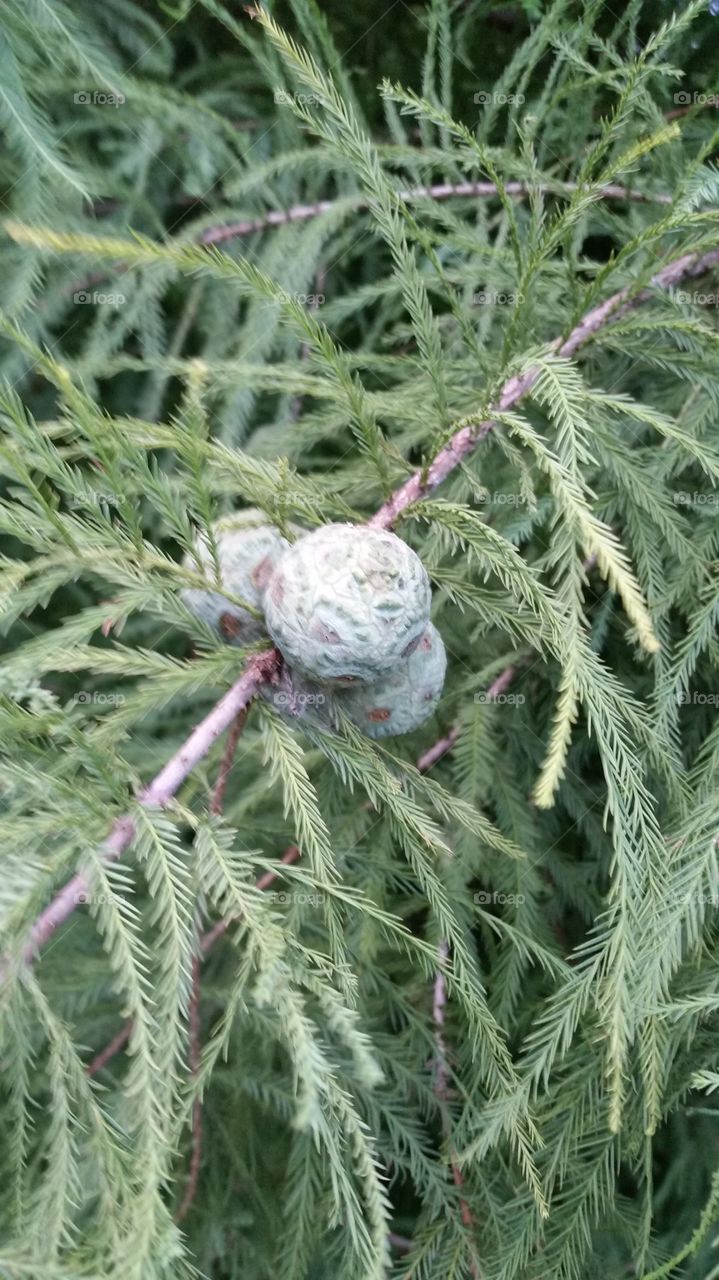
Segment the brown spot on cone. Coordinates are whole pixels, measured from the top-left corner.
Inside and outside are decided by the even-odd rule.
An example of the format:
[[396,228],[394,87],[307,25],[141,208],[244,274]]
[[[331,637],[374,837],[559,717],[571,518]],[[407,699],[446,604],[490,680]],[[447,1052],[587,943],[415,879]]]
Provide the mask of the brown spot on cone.
[[240,636],[242,629],[242,624],[241,620],[229,612],[224,612],[219,619],[219,629],[224,638],[229,639],[233,639]]
[[272,576],[273,566],[271,558],[266,556],[254,568],[251,573],[251,579],[254,585],[260,589],[265,587]]

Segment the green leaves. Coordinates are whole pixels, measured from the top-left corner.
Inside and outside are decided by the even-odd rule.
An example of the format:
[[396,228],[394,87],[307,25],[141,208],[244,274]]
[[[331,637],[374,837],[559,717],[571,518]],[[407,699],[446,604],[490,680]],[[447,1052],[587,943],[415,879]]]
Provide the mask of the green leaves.
[[[359,10],[326,15],[313,0],[248,15],[211,0],[155,18],[134,2],[8,1],[0,32],[4,312],[0,317],[0,755],[0,944],[0,1270],[13,1280],[190,1280],[327,1280],[556,1277],[708,1275],[716,1195],[717,726],[717,312],[715,275],[699,274],[694,255],[717,251],[716,121],[701,98],[716,32],[703,0],[654,31],[648,8],[525,4],[521,15],[437,0],[367,21]],[[249,653],[227,646],[186,610],[181,589],[208,583],[183,557],[219,516],[252,505],[281,531],[368,519],[410,475],[415,478],[396,527],[425,563],[450,666],[441,704],[421,732],[376,746],[344,721],[336,732],[253,706],[232,754],[218,741],[161,811],[132,804],[240,673]],[[79,867],[91,886],[31,970],[19,963],[33,920]],[[135,837],[119,863],[102,857],[114,819],[131,810]],[[442,448],[441,488],[427,483]]]

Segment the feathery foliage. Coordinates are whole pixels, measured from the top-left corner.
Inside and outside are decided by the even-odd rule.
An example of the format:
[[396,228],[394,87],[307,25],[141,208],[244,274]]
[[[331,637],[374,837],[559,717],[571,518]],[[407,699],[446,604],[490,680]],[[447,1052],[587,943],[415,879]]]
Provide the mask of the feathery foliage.
[[[717,1225],[719,791],[718,248],[717,5],[549,0],[498,8],[486,0],[327,8],[301,0],[242,11],[220,0],[159,4],[7,0],[0,21],[1,222],[0,399],[0,802],[0,1275],[11,1280],[381,1280],[528,1280],[719,1275],[711,1237]],[[417,472],[420,480],[393,526],[424,560],[450,668],[439,710],[420,731],[381,747],[342,718],[334,731],[308,717],[291,726],[270,697],[251,706],[232,760],[218,741],[165,804],[142,804],[142,793],[261,648],[227,647],[185,607],[182,587],[217,586],[213,571],[184,558],[219,515],[252,505],[280,530],[368,518]],[[33,965],[23,958],[34,921],[78,871],[85,886]],[[112,859],[108,842],[124,829],[128,848]]]

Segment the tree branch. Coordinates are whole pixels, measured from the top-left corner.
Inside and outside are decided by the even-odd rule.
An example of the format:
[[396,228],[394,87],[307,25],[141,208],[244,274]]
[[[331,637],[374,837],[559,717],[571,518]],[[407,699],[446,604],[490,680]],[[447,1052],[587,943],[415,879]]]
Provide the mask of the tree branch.
[[[278,669],[282,658],[276,650],[268,650],[250,659],[245,672],[192,732],[184,744],[137,799],[143,807],[165,807],[180,786],[235,718],[252,700],[262,685],[269,681]],[[23,959],[29,964],[59,926],[66,921],[80,901],[91,890],[88,877],[81,873],[71,879],[39,916],[32,927],[29,939],[23,951]],[[135,825],[130,815],[125,815],[116,822],[101,851],[105,861],[113,861],[119,858],[135,835]]]
[[[295,222],[308,220],[332,211],[338,202],[334,200],[323,200],[308,204],[297,204],[285,210],[272,210],[261,216],[221,226],[209,227],[199,238],[203,244],[218,244],[227,240]],[[495,183],[484,181],[420,186],[398,192],[399,197],[405,201],[427,198],[437,201],[463,197],[492,197],[499,193]],[[672,197],[668,193],[647,194],[621,186],[611,184],[597,189],[598,198],[671,205]],[[570,195],[579,188],[573,183],[543,183],[537,187],[518,181],[509,181],[504,186],[505,194],[519,198],[525,198],[537,190],[543,195]],[[368,200],[358,195],[353,207],[360,209],[367,207]]]
[[[491,417],[492,412],[502,412],[516,405],[533,387],[541,371],[536,367],[531,367],[522,374],[511,377],[504,384],[494,405],[490,406],[488,418],[480,423],[467,422],[459,428],[427,468],[416,471],[367,522],[371,527],[390,528],[405,509],[425,496],[440,484],[473,450],[497,424]],[[552,345],[558,356],[571,357],[592,336],[609,322],[651,297],[653,289],[670,287],[686,276],[700,275],[719,264],[719,248],[702,255],[687,254],[669,263],[651,278],[650,285],[633,296],[629,286],[619,291],[586,314],[565,339],[557,339]]]
[[[279,670],[282,656],[275,649],[265,651],[251,660],[244,674],[193,732],[179,751],[138,799],[139,803],[149,806],[164,806],[234,718]],[[629,285],[586,314],[565,339],[556,339],[553,348],[560,356],[570,357],[593,335],[613,319],[652,296],[652,289],[671,287],[684,277],[701,275],[719,264],[719,248],[703,254],[686,254],[669,263],[653,276],[648,287],[633,295]],[[369,527],[390,528],[404,510],[438,486],[497,424],[491,417],[479,423],[464,422],[427,468],[416,471],[383,505],[368,522]],[[88,892],[88,882],[83,874],[73,878],[36,920],[23,953],[24,960],[30,962],[60,924],[72,914],[79,896]],[[493,411],[503,411],[515,405],[533,386],[539,375],[538,367],[532,367],[520,375],[515,375],[505,381]],[[130,842],[136,829],[129,815],[118,820],[103,848],[103,854],[109,861],[118,858]]]

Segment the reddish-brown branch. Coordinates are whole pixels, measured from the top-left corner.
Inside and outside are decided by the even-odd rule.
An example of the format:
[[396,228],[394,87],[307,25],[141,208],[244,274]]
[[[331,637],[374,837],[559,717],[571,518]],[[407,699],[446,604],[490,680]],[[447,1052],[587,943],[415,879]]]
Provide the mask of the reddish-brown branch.
[[[184,1219],[192,1204],[197,1190],[202,1150],[202,1103],[199,1094],[194,1098],[192,1114],[192,1143],[187,1185],[183,1199],[175,1215],[175,1220],[178,1224]],[[191,1079],[195,1081],[199,1072],[201,1057],[200,995],[201,965],[200,956],[193,957],[192,982],[192,989],[189,1007],[189,1059]]]
[[[390,528],[406,508],[423,498],[443,481],[497,425],[491,415],[512,408],[532,389],[541,372],[537,366],[528,368],[522,375],[514,375],[505,382],[494,405],[489,406],[489,416],[481,422],[467,423],[459,428],[427,468],[416,471],[367,522],[371,527]],[[650,298],[656,289],[669,288],[687,276],[701,275],[719,264],[719,248],[702,255],[687,254],[669,263],[652,277],[648,287],[633,295],[629,286],[619,291],[586,314],[565,339],[557,339],[551,346],[562,357],[572,357],[581,346],[612,319],[616,319],[641,302]]]
[[[435,974],[433,994],[433,1017],[435,1045],[434,1072],[434,1091],[441,1104],[444,1133],[449,1146],[452,1175],[456,1187],[461,1191],[463,1180],[451,1139],[451,1123],[447,1106],[449,1079],[449,1068],[444,1034],[445,1010],[447,1000],[446,985],[443,969],[449,957],[449,945],[447,939],[440,939],[437,952],[439,964]],[[433,745],[417,762],[417,767],[422,771],[426,771],[454,745],[460,734],[459,728],[454,727],[448,734]],[[486,694],[486,701],[493,702],[504,692],[516,675],[516,666],[509,664],[491,683]],[[465,1198],[460,1195],[460,1214],[465,1227],[473,1236],[475,1224],[471,1210]],[[481,1270],[474,1256],[471,1262],[472,1274],[476,1280],[481,1280]]]
[[459,736],[460,730],[455,726],[443,737],[436,742],[425,752],[420,756],[417,762],[417,767],[420,772],[426,772],[446,754],[455,744]]
[[[331,200],[321,200],[313,203],[295,205],[285,210],[272,210],[261,216],[207,229],[200,235],[200,242],[207,244],[214,244],[296,222],[308,220],[332,211],[338,202]],[[495,183],[484,181],[427,185],[399,191],[399,197],[406,201],[427,198],[436,201],[463,197],[476,198],[497,196],[498,189]],[[615,199],[646,203],[672,204],[672,196],[666,193],[648,194],[610,183],[596,191],[597,197],[603,199]],[[540,194],[564,196],[570,195],[578,189],[575,183],[546,183],[539,186]],[[525,198],[537,188],[518,181],[509,181],[504,186],[505,194],[518,198]],[[358,196],[352,203],[355,209],[366,209],[368,202],[365,197]]]
[[[124,1026],[117,1034],[92,1061],[86,1069],[86,1075],[94,1076],[128,1043],[132,1030],[132,1020],[128,1020]],[[216,942],[233,924],[237,923],[237,917],[229,917],[218,922],[201,937],[199,945],[200,956],[206,955]],[[266,889],[277,879],[278,871],[270,870],[259,877],[255,884],[255,888],[262,890]],[[298,847],[293,845],[288,847],[281,859],[282,864],[289,865],[298,860],[301,855]],[[197,956],[193,962],[193,979],[195,971]]]
[[[237,917],[229,917],[216,923],[214,927],[204,934],[200,941],[200,948],[203,955],[207,954],[215,943],[233,924],[237,923]],[[297,861],[302,856],[298,846],[292,845],[283,854],[281,861],[284,865],[289,865]],[[256,882],[255,888],[263,890],[270,886],[277,878],[277,871],[267,871]]]
[[[282,658],[276,650],[268,650],[251,660],[246,672],[190,736],[185,744],[139,798],[140,804],[165,805],[194,767],[237,714],[279,670]],[[719,248],[703,254],[687,254],[669,263],[652,277],[649,287],[633,294],[630,287],[624,288],[587,313],[565,340],[559,339],[551,346],[560,356],[570,357],[595,333],[610,321],[652,295],[654,289],[671,287],[684,277],[701,275],[719,264]],[[415,472],[383,505],[368,522],[373,527],[390,528],[409,506],[437,487],[497,424],[490,416],[482,422],[464,422],[428,467]],[[86,876],[77,875],[55,898],[36,920],[22,956],[29,963],[59,925],[71,915],[80,896],[88,892]],[[534,386],[540,369],[533,367],[506,381],[490,414],[512,407]],[[109,859],[120,857],[134,835],[134,823],[128,815],[117,822],[103,849],[104,856]]]
[[86,1074],[91,1077],[96,1075],[118,1053],[126,1046],[132,1032],[133,1021],[129,1019],[117,1034],[96,1056],[86,1068]]
[[237,715],[230,729],[225,750],[218,773],[210,804],[210,813],[217,815],[223,814],[224,800],[228,777],[231,770],[238,742],[244,727],[250,707],[245,706]]
[[[138,803],[145,807],[165,807],[197,764],[203,758],[232,721],[253,699],[261,687],[271,679],[279,669],[281,658],[277,650],[268,650],[250,660],[244,673],[201,722],[197,725],[183,745],[148,786],[138,795]],[[81,873],[72,878],[38,917],[31,929],[29,939],[23,951],[23,959],[29,964],[59,926],[72,914],[79,902],[85,901],[90,891],[89,877]],[[135,825],[131,816],[126,815],[116,822],[102,849],[102,856],[107,862],[118,859],[130,843],[135,833]]]

